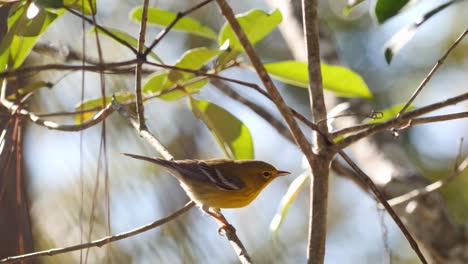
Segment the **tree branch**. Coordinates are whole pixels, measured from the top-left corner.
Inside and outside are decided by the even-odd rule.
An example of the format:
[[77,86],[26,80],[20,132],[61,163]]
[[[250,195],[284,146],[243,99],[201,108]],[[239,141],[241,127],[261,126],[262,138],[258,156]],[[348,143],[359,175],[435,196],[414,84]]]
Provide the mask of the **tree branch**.
[[51,249],[22,255],[10,257],[0,260],[0,263],[11,263],[35,258],[43,256],[51,256],[79,250],[94,247],[101,247],[104,245],[136,235],[155,228],[167,223],[173,220],[186,212],[194,207],[195,207],[195,202],[191,201],[185,205],[185,206],[168,216],[146,225],[123,233],[111,236],[107,236],[97,240],[88,243],[80,244],[68,247]]
[[426,195],[439,189],[446,185],[446,184],[452,180],[463,171],[467,168],[468,164],[468,156],[456,169],[455,171],[450,174],[450,175],[443,179],[430,184],[424,187],[416,189],[397,197],[391,199],[387,201],[390,206],[395,206],[412,200],[423,195]]
[[233,90],[233,88],[228,85],[217,79],[211,79],[211,84],[220,91],[231,98],[248,107],[267,122],[281,135],[288,140],[294,144],[294,140],[290,132],[286,126],[272,114],[266,109],[258,105],[253,101],[252,101]]
[[147,130],[147,127],[145,122],[143,101],[141,88],[142,84],[142,69],[143,63],[146,58],[140,59],[141,58],[140,54],[143,54],[145,47],[145,40],[147,21],[148,8],[149,0],[144,0],[139,36],[138,43],[138,60],[135,71],[135,83],[136,105],[137,114],[138,116],[139,126],[138,131]]
[[181,12],[177,14],[175,19],[163,30],[159,33],[153,41],[145,52],[144,54],[145,58],[154,48],[164,37],[175,25],[180,19],[194,11],[199,9],[214,0],[206,0],[194,6],[183,12]]
[[[415,125],[431,123],[440,122],[458,119],[467,118],[468,116],[468,112],[462,112],[458,113],[434,116],[418,118],[411,119],[408,124],[404,127],[399,129],[406,129],[411,127]],[[359,125],[353,126],[346,128],[341,129],[330,133],[330,137],[333,138],[344,135],[349,134],[353,132],[357,132],[362,131],[371,127],[375,124],[361,124]]]
[[423,80],[408,100],[404,106],[400,111],[398,115],[399,116],[404,113],[416,98],[432,77],[438,69],[443,63],[450,53],[461,41],[468,33],[468,28],[464,30],[464,31],[450,47],[445,53],[437,62],[433,67],[426,77]]
[[339,154],[353,169],[361,179],[369,187],[372,192],[381,203],[394,221],[405,237],[422,263],[427,263],[426,259],[422,253],[416,241],[398,216],[388,203],[386,199],[378,189],[369,176],[362,171],[359,167],[344,151],[340,151]]
[[452,105],[468,100],[468,92],[430,105],[407,112],[398,117],[392,119],[382,123],[376,124],[363,131],[357,133],[348,137],[347,137],[340,141],[332,147],[336,151],[338,151],[345,148],[355,142],[361,139],[392,128],[404,128],[411,124],[412,119],[422,115],[439,109],[447,106]]
[[311,164],[312,173],[310,189],[311,195],[310,205],[307,262],[320,264],[324,262],[327,225],[328,189],[329,171],[331,160],[331,156],[327,154],[328,136],[328,127],[327,122],[318,122],[327,118],[327,113],[324,100],[320,62],[319,37],[317,7],[317,0],[302,0],[302,7],[303,25],[308,66],[309,88],[309,98],[311,105],[311,110],[314,122],[318,125],[319,132],[313,131],[315,141],[318,155],[317,162]]
[[83,130],[91,127],[99,123],[110,115],[113,111],[110,103],[104,108],[97,113],[89,120],[80,124],[76,125],[65,125],[43,119],[37,115],[25,109],[20,107],[12,102],[8,101],[5,97],[7,79],[4,79],[2,83],[0,100],[0,104],[7,109],[10,113],[11,116],[15,113],[29,118],[32,122],[36,124],[50,129],[62,131],[75,132]]
[[225,0],[217,0],[217,3],[223,15],[227,20],[239,40],[261,80],[271,97],[273,101],[287,123],[297,145],[306,156],[310,165],[315,158],[315,156],[309,143],[297,124],[291,111],[284,101],[278,90],[271,79],[261,61],[255,52],[250,42],[236,19],[232,9]]

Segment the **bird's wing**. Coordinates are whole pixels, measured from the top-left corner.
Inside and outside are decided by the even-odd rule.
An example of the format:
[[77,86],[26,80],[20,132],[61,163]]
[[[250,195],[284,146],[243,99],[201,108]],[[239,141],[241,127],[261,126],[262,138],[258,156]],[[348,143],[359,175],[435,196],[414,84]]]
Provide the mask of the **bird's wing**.
[[203,161],[199,160],[179,160],[173,162],[174,169],[176,169],[185,177],[213,184],[219,188],[223,190],[233,191],[234,190],[239,190],[245,187],[245,184],[240,179],[228,176],[230,175],[225,175],[219,170],[210,165]]
[[148,161],[162,166],[171,171],[171,173],[182,181],[187,179],[200,181],[217,186],[220,189],[230,191],[239,190],[245,187],[245,183],[241,180],[230,175],[225,175],[215,167],[211,166],[205,162],[200,160],[167,160],[159,158],[155,158],[149,157],[126,153],[123,154],[134,158]]

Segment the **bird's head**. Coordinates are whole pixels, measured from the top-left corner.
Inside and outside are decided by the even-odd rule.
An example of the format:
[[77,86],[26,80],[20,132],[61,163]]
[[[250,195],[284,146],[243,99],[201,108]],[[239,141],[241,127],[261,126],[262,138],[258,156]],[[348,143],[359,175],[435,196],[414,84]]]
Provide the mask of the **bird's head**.
[[262,161],[252,160],[246,160],[244,161],[236,161],[240,166],[236,167],[243,171],[237,173],[242,181],[246,183],[248,187],[249,186],[256,186],[262,188],[269,184],[272,180],[276,178],[281,176],[285,176],[290,174],[289,172],[283,171],[277,169],[272,165],[268,163]]

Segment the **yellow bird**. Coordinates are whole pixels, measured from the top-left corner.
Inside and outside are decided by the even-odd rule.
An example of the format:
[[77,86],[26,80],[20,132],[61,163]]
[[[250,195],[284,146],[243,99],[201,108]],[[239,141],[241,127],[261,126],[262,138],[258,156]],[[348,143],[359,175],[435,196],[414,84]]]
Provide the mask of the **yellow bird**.
[[167,160],[158,158],[154,158],[131,154],[123,153],[124,155],[158,164],[166,169],[178,180],[190,199],[200,206],[201,210],[212,216],[223,224],[219,231],[224,229],[230,224],[225,220],[219,216],[220,208],[237,208],[246,206],[252,202],[258,195],[273,179],[290,174],[289,172],[277,170],[274,166],[262,161],[250,160],[213,159],[207,160]]

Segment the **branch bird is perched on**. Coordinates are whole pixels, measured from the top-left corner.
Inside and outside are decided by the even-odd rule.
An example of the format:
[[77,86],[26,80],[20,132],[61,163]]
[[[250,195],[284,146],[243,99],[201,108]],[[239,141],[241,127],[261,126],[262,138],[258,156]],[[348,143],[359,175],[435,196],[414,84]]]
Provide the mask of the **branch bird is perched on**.
[[162,166],[178,179],[188,196],[205,212],[221,222],[224,225],[218,230],[219,232],[229,226],[228,222],[219,215],[219,208],[237,208],[246,206],[252,202],[262,190],[274,179],[279,176],[284,176],[290,173],[278,170],[273,166],[263,161],[249,160],[236,160],[222,159],[200,160],[167,160],[158,158],[154,158],[131,154],[123,153],[123,154],[134,158],[148,161]]

